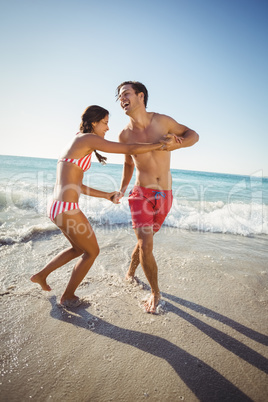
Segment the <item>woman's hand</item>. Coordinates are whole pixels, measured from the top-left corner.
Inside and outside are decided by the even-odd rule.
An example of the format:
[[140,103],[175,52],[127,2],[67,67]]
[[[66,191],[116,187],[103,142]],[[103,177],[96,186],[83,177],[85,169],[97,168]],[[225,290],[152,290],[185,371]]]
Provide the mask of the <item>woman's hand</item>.
[[167,134],[163,136],[160,141],[162,144],[162,148],[161,146],[160,150],[172,151],[172,150],[180,148],[181,143],[182,145],[183,138],[176,136],[178,135],[172,134]]
[[114,191],[115,192],[107,193],[107,199],[109,200],[115,204],[119,204],[120,202],[121,195],[120,197],[120,192]]

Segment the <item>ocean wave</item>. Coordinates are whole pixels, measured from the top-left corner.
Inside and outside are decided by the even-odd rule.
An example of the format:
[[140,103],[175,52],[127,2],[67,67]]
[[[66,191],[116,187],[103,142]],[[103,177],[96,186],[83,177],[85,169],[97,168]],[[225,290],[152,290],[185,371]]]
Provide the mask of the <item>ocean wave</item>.
[[39,213],[46,210],[47,201],[51,196],[53,187],[49,186],[37,186],[30,183],[20,183],[15,186],[0,186],[0,211],[9,210],[34,210],[39,212]]
[[232,203],[227,205],[216,207],[216,205],[211,205],[209,210],[205,208],[197,209],[190,206],[175,209],[173,207],[165,222],[166,225],[183,229],[205,232],[220,233],[226,233],[246,236],[255,235],[268,234],[268,226],[267,222],[268,214],[268,207],[257,204],[250,204]]
[[0,246],[9,245],[13,245],[18,243],[22,243],[30,241],[34,241],[42,236],[46,236],[47,234],[51,234],[55,233],[60,230],[56,226],[52,224],[44,224],[36,225],[28,227],[24,227],[17,229],[13,228],[13,230],[8,229],[8,233],[4,233],[1,229],[0,236]]
[[[175,200],[171,210],[165,221],[165,225],[177,228],[204,232],[221,233],[248,236],[256,234],[268,234],[268,207],[258,204],[250,204],[236,203],[224,204],[222,201],[201,203],[199,202],[188,202],[180,203]],[[102,225],[107,224],[112,225],[131,224],[131,215],[126,198],[119,206],[112,204],[108,207],[96,199],[85,206],[84,210],[90,221]]]
[[[235,203],[225,204],[221,201],[213,202],[201,202],[178,201],[174,200],[172,208],[163,225],[185,230],[218,233],[224,233],[247,236],[256,235],[268,235],[268,206],[253,203],[251,204]],[[46,208],[42,208],[39,212],[34,208],[26,213],[22,210],[9,208],[8,212],[0,212],[0,245],[11,245],[15,243],[20,243],[38,239],[39,237],[58,230],[56,226],[52,223],[46,215]],[[118,206],[109,202],[109,201],[97,198],[81,197],[80,207],[87,217],[92,225],[104,226],[131,225],[131,216],[126,196]]]

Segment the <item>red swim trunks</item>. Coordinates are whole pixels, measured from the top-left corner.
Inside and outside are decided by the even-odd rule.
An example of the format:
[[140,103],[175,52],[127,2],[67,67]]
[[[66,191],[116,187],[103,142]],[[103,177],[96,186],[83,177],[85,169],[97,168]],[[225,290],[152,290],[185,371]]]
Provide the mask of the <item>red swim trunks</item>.
[[161,191],[143,187],[139,186],[134,186],[134,188],[130,191],[128,199],[132,217],[132,224],[133,228],[144,227],[149,226],[153,226],[153,231],[156,232],[160,229],[163,223],[171,208],[173,199],[172,190],[167,190]]

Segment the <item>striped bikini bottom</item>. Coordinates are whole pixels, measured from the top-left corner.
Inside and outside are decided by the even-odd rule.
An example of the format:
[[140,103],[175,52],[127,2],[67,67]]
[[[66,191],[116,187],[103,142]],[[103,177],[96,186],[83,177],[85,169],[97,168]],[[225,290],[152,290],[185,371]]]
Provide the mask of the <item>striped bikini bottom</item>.
[[48,215],[53,223],[56,217],[56,216],[66,211],[70,211],[72,210],[79,209],[79,207],[78,203],[70,202],[66,202],[54,200],[51,205],[48,206]]

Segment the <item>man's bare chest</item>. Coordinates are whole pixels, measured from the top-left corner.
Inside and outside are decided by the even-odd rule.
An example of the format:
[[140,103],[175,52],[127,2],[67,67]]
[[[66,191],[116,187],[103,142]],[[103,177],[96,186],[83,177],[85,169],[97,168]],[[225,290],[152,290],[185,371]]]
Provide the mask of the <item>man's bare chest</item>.
[[128,137],[129,143],[137,142],[140,143],[153,143],[157,142],[167,133],[159,126],[153,125],[155,126],[151,127],[141,130],[131,130]]

